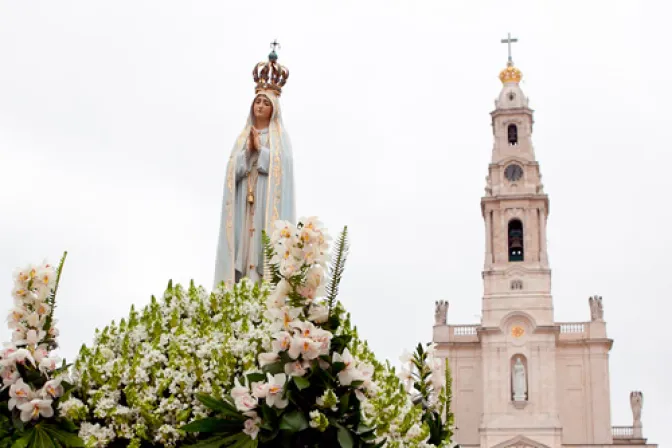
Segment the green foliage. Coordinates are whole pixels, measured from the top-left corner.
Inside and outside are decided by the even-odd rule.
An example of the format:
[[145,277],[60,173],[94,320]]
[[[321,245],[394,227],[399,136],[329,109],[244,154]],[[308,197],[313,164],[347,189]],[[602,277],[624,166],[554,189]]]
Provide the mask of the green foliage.
[[330,279],[326,290],[327,294],[326,296],[329,312],[329,316],[331,317],[334,304],[338,294],[338,290],[342,277],[344,271],[349,249],[348,230],[347,226],[345,226],[339,236],[329,269],[329,277]]

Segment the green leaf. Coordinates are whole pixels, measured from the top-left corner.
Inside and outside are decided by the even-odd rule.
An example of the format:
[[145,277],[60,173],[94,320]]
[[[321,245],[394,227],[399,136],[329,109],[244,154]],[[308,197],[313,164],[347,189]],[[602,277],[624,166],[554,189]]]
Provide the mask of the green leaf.
[[337,436],[338,441],[341,448],[353,448],[354,442],[352,435],[348,429],[339,425]]
[[262,382],[266,380],[266,376],[262,373],[251,373],[247,375],[248,384],[252,384],[254,382]]
[[12,448],[26,448],[32,437],[34,432],[34,428],[31,428],[26,431],[22,437],[17,440],[12,444]]
[[345,369],[345,363],[343,362],[334,362],[332,365],[332,373],[335,375],[344,369]]
[[224,445],[224,441],[228,436],[217,435],[212,437],[187,446],[187,447],[192,448],[219,448]]
[[68,447],[84,447],[84,443],[82,439],[72,432],[68,432],[62,429],[55,425],[49,424],[38,424],[37,427],[41,427],[50,437],[50,438],[55,440],[64,444]]
[[76,424],[70,420],[65,418],[60,418],[58,421],[58,426],[65,431],[73,433],[78,431],[78,428]]
[[293,433],[299,432],[306,429],[309,426],[305,416],[302,411],[294,411],[285,414],[282,416],[279,427],[280,429]]
[[332,257],[328,277],[330,281],[326,288],[329,317],[331,317],[335,301],[338,294],[339,285],[344,271],[349,249],[348,232],[347,226],[345,226],[342,231],[336,244],[335,250]]
[[262,371],[265,374],[269,373],[273,375],[280,373],[284,373],[284,363],[280,362],[275,362],[277,363],[268,364],[263,367],[262,366]]
[[352,381],[352,382],[350,386],[355,389],[356,389],[363,385],[364,383],[365,382],[361,380]]
[[232,421],[213,417],[209,417],[194,421],[182,427],[181,430],[188,432],[225,432],[229,433],[242,431],[244,425],[239,421]]
[[37,425],[33,433],[33,437],[31,439],[29,444],[29,448],[56,448],[52,439],[49,434]]
[[207,395],[198,393],[196,396],[205,406],[212,410],[216,411],[225,416],[242,421],[246,418],[240,413],[237,410],[233,405],[225,401],[216,399]]
[[293,376],[293,381],[296,385],[299,390],[302,390],[308,388],[311,384],[309,380],[303,377]]

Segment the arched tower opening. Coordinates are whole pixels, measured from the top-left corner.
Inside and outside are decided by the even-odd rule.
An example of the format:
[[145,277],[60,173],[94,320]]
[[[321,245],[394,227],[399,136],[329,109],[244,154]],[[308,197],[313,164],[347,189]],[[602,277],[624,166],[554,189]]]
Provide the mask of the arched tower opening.
[[508,139],[508,144],[511,145],[517,145],[518,143],[518,133],[517,126],[514,124],[509,124],[507,129]]
[[509,261],[512,262],[524,261],[524,242],[523,223],[518,219],[512,219],[508,225],[508,247]]

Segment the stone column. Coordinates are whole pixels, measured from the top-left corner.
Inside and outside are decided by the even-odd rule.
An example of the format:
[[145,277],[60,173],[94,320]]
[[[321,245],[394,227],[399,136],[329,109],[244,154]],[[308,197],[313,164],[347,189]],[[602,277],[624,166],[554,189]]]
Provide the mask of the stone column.
[[485,261],[485,267],[488,268],[492,265],[493,260],[492,237],[492,211],[486,210],[485,221],[486,242]]
[[548,266],[548,261],[546,249],[547,248],[546,229],[546,214],[544,209],[539,209],[539,217],[540,239],[540,261],[543,266]]

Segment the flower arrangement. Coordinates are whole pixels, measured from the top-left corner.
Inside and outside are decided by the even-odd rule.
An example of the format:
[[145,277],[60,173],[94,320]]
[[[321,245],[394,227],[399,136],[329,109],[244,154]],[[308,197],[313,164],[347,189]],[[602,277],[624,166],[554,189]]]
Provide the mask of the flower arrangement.
[[84,346],[69,372],[64,362],[59,369],[51,352],[56,346],[53,312],[62,264],[57,270],[47,265],[20,271],[14,293],[18,305],[10,315],[14,345],[1,353],[0,366],[5,387],[0,393],[0,447],[128,447],[181,446],[249,448],[263,446],[387,447],[391,448],[449,446],[450,433],[449,392],[431,348],[416,351],[406,375],[414,378],[413,384],[401,379],[389,364],[378,361],[336,298],[348,251],[347,228],[341,233],[330,259],[328,234],[316,218],[306,218],[295,225],[280,221],[271,236],[264,236],[269,281],[257,285],[246,279],[231,287],[222,285],[210,294],[192,283],[187,289],[169,282],[166,292],[139,311],[132,307],[128,317],[97,331],[92,346]]
[[210,412],[196,397],[197,393],[220,395],[232,390],[234,376],[252,367],[262,346],[270,344],[271,338],[264,325],[263,302],[268,295],[268,288],[244,280],[230,290],[219,290],[212,294],[192,285],[186,290],[180,286],[169,284],[161,300],[152,297],[150,304],[140,312],[132,308],[128,318],[112,324],[97,333],[92,347],[83,346],[73,368],[73,377],[79,402],[70,411],[74,420],[81,422],[80,435],[89,447],[116,446],[176,446],[191,440],[180,428],[193,419],[207,416]]
[[[259,354],[256,368],[238,377],[228,397],[199,396],[200,400],[220,415],[195,421],[183,428],[187,431],[214,433],[202,446],[281,447],[326,447],[433,446],[447,443],[449,435],[440,414],[445,406],[444,385],[437,361],[419,346],[415,365],[422,367],[417,384],[421,394],[432,401],[432,406],[417,407],[398,381],[390,381],[390,370],[377,363],[367,345],[360,342],[343,309],[335,300],[347,253],[347,227],[340,236],[329,276],[325,272],[326,268],[327,236],[318,220],[311,218],[301,222],[295,227],[286,222],[279,222],[266,250],[275,289],[267,301],[267,314],[271,322],[272,337],[271,350]],[[385,379],[393,388],[381,389],[378,378]],[[402,420],[391,424],[390,417]]]
[[383,446],[385,440],[379,440],[373,427],[366,424],[365,409],[369,406],[368,397],[379,388],[373,378],[374,368],[372,364],[353,355],[350,350],[352,335],[342,331],[341,322],[344,313],[335,300],[347,250],[347,227],[341,235],[335,260],[332,265],[331,284],[326,282],[328,238],[319,221],[311,217],[294,226],[287,222],[279,222],[266,248],[275,287],[266,304],[272,338],[270,350],[260,353],[255,368],[235,379],[235,386],[225,398],[200,397],[203,402],[219,413],[220,417],[198,420],[185,427],[186,431],[217,433],[207,441],[224,445],[240,443],[244,446],[323,447]]
[[65,446],[79,447],[84,445],[76,433],[77,428],[73,422],[62,416],[60,406],[72,389],[66,374],[67,366],[51,353],[57,346],[58,331],[55,326],[54,312],[57,289],[66,255],[65,253],[57,269],[48,264],[34,265],[15,271],[12,295],[15,303],[7,319],[12,333],[12,339],[0,353],[0,374],[3,386],[0,392],[0,447],[42,447]]

